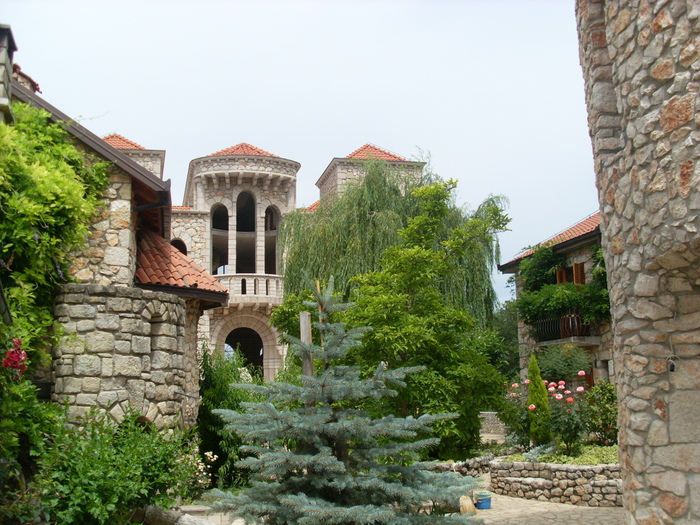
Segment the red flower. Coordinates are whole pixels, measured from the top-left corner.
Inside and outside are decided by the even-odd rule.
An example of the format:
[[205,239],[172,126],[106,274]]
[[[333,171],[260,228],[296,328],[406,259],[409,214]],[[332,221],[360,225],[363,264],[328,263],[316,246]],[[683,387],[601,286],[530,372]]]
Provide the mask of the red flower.
[[6,351],[6,356],[3,361],[3,367],[18,370],[20,377],[27,371],[27,365],[25,362],[27,359],[27,355],[25,351],[21,349],[21,340],[15,337],[13,340],[14,349]]
[[574,401],[574,399],[570,397],[569,397],[565,400],[569,403],[575,402]]

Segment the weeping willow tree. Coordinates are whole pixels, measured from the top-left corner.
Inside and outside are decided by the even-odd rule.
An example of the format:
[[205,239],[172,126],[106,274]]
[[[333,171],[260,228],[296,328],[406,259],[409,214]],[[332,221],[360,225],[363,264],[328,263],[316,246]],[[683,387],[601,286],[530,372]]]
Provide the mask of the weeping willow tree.
[[[297,211],[286,215],[280,231],[280,245],[285,255],[284,273],[286,294],[300,294],[307,288],[308,278],[327,280],[330,276],[334,276],[337,290],[348,298],[351,291],[350,281],[353,277],[379,269],[381,256],[386,249],[401,242],[399,231],[407,226],[409,218],[419,215],[421,208],[420,199],[414,195],[413,189],[440,180],[436,175],[428,172],[419,180],[412,174],[392,169],[386,162],[372,160],[364,162],[366,175],[362,181],[347,186],[343,194],[323,203],[315,213]],[[449,306],[470,312],[478,321],[490,320],[497,299],[490,277],[499,258],[498,241],[494,238],[480,243],[454,257],[441,287]],[[505,203],[503,197],[489,197],[473,213],[456,205],[452,195],[449,210],[434,239],[436,246],[446,241],[452,231],[480,219],[487,221],[496,213],[501,214]]]

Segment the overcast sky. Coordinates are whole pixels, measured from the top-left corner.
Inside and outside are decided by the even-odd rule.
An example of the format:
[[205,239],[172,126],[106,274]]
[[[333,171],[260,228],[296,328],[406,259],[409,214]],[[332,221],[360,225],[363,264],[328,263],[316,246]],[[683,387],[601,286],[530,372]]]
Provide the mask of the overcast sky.
[[[574,13],[574,0],[416,0],[154,1],[3,0],[0,23],[10,24],[19,49],[14,60],[40,84],[45,99],[101,137],[116,132],[150,149],[166,149],[165,177],[172,180],[174,205],[181,203],[189,161],[244,141],[301,164],[297,187],[297,206],[309,205],[319,197],[315,182],[333,157],[344,157],[367,142],[408,158],[430,154],[434,171],[444,178],[458,179],[458,202],[473,209],[491,193],[509,198],[510,231],[500,236],[503,263],[527,246],[546,239],[597,210],[591,147],[588,134]],[[504,276],[494,279],[502,301],[510,297]]]

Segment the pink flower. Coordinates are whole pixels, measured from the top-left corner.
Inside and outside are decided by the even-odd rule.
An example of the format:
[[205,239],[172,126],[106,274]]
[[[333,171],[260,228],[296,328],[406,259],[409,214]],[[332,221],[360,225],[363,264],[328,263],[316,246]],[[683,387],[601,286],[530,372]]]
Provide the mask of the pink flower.
[[579,393],[584,391],[584,387],[582,386],[578,386],[580,387],[577,387],[576,391],[579,392]]
[[556,390],[554,387],[550,387],[549,386],[548,391],[553,392]]
[[529,405],[528,409],[532,411],[536,409],[536,405],[532,404],[530,405]]
[[528,379],[524,381],[524,384],[529,385],[530,381],[529,379]]
[[518,383],[513,383],[511,387],[512,388],[517,388],[519,387]]
[[28,367],[25,362],[28,356],[25,351],[21,349],[21,340],[15,337],[13,340],[14,349],[8,350],[2,363],[2,367],[15,369],[20,377],[26,373]]
[[565,386],[563,385],[559,385],[557,388],[560,390],[564,390],[565,388]]
[[586,375],[585,371],[581,370],[578,372],[578,376],[584,376]]
[[569,397],[566,399],[567,403],[571,403],[574,402],[574,399],[570,397]]
[[566,390],[564,393],[564,394],[568,395],[572,393],[570,390]]
[[548,382],[547,381],[547,380],[543,380],[543,382],[546,386]]
[[563,397],[563,395],[561,394],[556,394],[556,396],[555,396],[557,400],[561,400]]
[[557,385],[557,383],[551,382],[547,385],[550,387],[556,387]]
[[558,384],[559,385],[564,385],[566,384],[565,381],[561,380],[563,381],[559,381]]

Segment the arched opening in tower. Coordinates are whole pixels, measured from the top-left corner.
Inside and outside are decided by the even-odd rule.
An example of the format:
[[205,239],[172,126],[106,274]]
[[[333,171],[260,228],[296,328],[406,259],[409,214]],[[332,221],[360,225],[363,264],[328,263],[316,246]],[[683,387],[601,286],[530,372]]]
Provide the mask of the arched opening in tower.
[[223,205],[219,204],[212,209],[211,218],[211,228],[212,264],[211,266],[213,274],[223,274],[228,273],[228,264],[229,220],[228,209]]
[[249,328],[237,328],[230,332],[226,339],[225,346],[225,351],[228,353],[238,349],[244,358],[246,365],[252,373],[262,375],[264,358],[262,340],[258,333],[254,330]]
[[252,195],[246,192],[239,193],[236,203],[236,214],[237,218],[236,235],[236,273],[256,273],[255,260],[256,247],[255,230],[255,202]]
[[277,274],[277,233],[279,220],[279,216],[276,210],[271,207],[267,207],[265,214],[265,274]]

